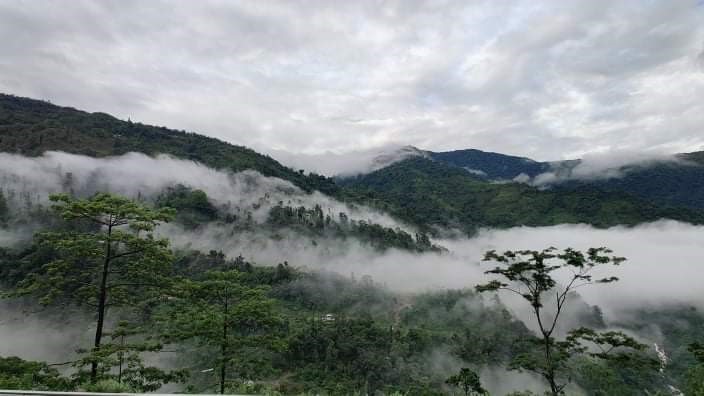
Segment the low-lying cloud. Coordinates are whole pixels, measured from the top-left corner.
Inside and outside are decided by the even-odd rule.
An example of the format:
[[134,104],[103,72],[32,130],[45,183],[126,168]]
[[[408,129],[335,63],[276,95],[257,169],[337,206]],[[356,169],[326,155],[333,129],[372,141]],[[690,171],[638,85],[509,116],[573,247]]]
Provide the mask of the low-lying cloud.
[[513,180],[519,182],[541,187],[573,180],[586,181],[611,179],[624,177],[630,172],[639,170],[661,164],[672,164],[687,165],[688,163],[674,155],[636,152],[610,152],[606,153],[585,155],[582,159],[569,161],[561,161],[550,163],[551,170],[531,177],[525,174],[518,175]]
[[[700,282],[704,247],[701,243],[704,227],[666,220],[635,226],[597,229],[587,225],[560,225],[548,227],[519,227],[503,230],[482,229],[474,238],[447,238],[434,241],[448,248],[446,253],[416,253],[392,249],[380,252],[352,238],[311,237],[285,229],[276,230],[276,236],[255,229],[245,230],[220,222],[203,224],[193,231],[174,223],[160,226],[157,233],[170,239],[175,249],[220,250],[231,258],[241,255],[259,265],[273,265],[286,260],[293,266],[316,270],[332,271],[345,275],[370,275],[377,282],[400,294],[413,294],[436,290],[470,288],[489,279],[483,272],[493,265],[479,261],[486,250],[542,249],[548,247],[586,249],[590,247],[608,246],[618,255],[629,258],[622,266],[608,268],[603,274],[622,278],[618,283],[581,289],[580,294],[585,303],[602,307],[607,322],[624,319],[624,313],[635,309],[685,304],[704,308]],[[13,210],[22,210],[22,200],[45,202],[49,193],[71,189],[83,194],[105,190],[133,197],[153,197],[167,187],[179,183],[206,191],[214,203],[224,208],[239,206],[251,208],[260,219],[265,218],[269,208],[279,201],[310,206],[318,203],[329,212],[346,211],[352,218],[367,219],[389,226],[405,226],[386,215],[363,207],[344,204],[319,193],[308,194],[280,179],[265,177],[255,172],[232,173],[211,169],[197,163],[161,156],[154,158],[134,153],[116,157],[99,159],[50,151],[42,157],[31,158],[10,154],[0,154],[0,182]],[[83,329],[59,330],[72,325],[64,323],[58,329],[56,321],[24,316],[24,312],[0,301],[0,355],[17,354],[26,358],[57,362],[72,346],[64,345],[86,335]],[[31,227],[0,229],[0,246],[10,246],[31,236]],[[481,376],[496,392],[513,388],[513,383],[493,380],[507,375],[501,370],[485,368]],[[525,303],[502,296],[504,302],[517,317],[533,328]],[[536,383],[533,377],[517,378],[516,386]],[[46,337],[47,329],[57,329],[53,337]],[[46,340],[50,345],[31,343],[38,339]]]
[[222,250],[230,257],[241,255],[260,264],[272,265],[285,260],[296,266],[336,271],[342,274],[367,274],[396,291],[403,293],[416,293],[430,290],[470,288],[488,279],[484,272],[493,264],[479,262],[487,250],[543,249],[548,247],[586,249],[590,247],[607,246],[614,250],[614,254],[629,258],[624,264],[594,274],[618,276],[621,280],[614,284],[583,288],[580,293],[586,302],[603,308],[607,317],[625,310],[646,307],[661,307],[673,304],[689,304],[704,308],[704,299],[699,282],[704,246],[701,242],[704,227],[666,220],[629,228],[620,226],[601,230],[587,225],[560,225],[548,227],[520,227],[503,230],[483,230],[473,239],[450,239],[435,241],[450,249],[445,253],[427,253],[421,254],[395,250],[379,253],[353,240],[316,241],[291,233],[282,233],[280,238],[274,239],[263,238],[255,233],[235,233],[225,225],[211,225],[192,233],[174,225],[163,226],[160,232],[170,237],[174,246],[204,250]]
[[152,157],[139,153],[130,153],[116,157],[98,158],[51,151],[40,157],[30,157],[0,152],[0,190],[5,194],[14,210],[22,210],[27,201],[46,204],[49,194],[70,190],[80,195],[88,195],[98,191],[107,191],[135,198],[154,198],[168,187],[180,184],[205,191],[214,204],[226,210],[245,209],[251,211],[255,221],[264,221],[271,207],[281,202],[287,205],[312,207],[319,204],[324,212],[334,217],[343,211],[352,219],[369,221],[389,227],[411,228],[385,214],[359,205],[347,205],[318,192],[306,193],[287,181],[271,177],[266,177],[254,171],[245,171],[237,173],[217,170],[192,161],[178,159],[165,155]]
[[306,154],[261,148],[280,162],[295,169],[300,169],[328,176],[352,176],[371,172],[405,159],[417,156],[426,156],[424,152],[412,146],[390,145],[379,148],[366,150],[359,150],[342,153],[328,152],[317,154]]

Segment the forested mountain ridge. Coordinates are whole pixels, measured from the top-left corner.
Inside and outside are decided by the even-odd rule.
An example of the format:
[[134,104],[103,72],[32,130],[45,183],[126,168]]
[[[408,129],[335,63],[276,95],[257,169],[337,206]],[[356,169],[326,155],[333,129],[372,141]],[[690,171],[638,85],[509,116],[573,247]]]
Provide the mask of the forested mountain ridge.
[[[213,168],[237,171],[252,169],[264,174],[289,181],[307,191],[318,190],[332,197],[352,203],[363,203],[389,212],[400,219],[432,232],[437,227],[452,227],[471,233],[482,226],[504,228],[522,225],[553,225],[563,223],[585,223],[603,227],[625,224],[632,225],[665,217],[695,223],[704,223],[704,216],[700,211],[704,194],[704,178],[698,165],[685,166],[678,163],[663,163],[617,178],[600,181],[569,181],[549,190],[518,183],[495,183],[495,179],[510,180],[514,174],[538,175],[551,169],[551,164],[523,158],[474,150],[462,150],[444,153],[423,152],[423,156],[413,156],[364,175],[336,180],[312,173],[308,174],[288,168],[271,158],[246,148],[201,135],[117,119],[104,113],[90,113],[37,100],[0,94],[0,151],[35,156],[49,150],[99,157],[118,155],[133,151],[153,155],[161,153],[197,161]],[[681,156],[694,164],[703,161],[701,152]]]
[[169,154],[179,158],[194,160],[214,168],[236,171],[253,169],[267,176],[277,177],[291,182],[307,191],[316,190],[330,194],[337,190],[333,181],[325,177],[313,174],[307,175],[284,166],[275,160],[245,147],[233,145],[211,137],[128,121],[123,121],[104,113],[89,113],[68,107],[62,107],[43,101],[9,95],[0,94],[0,151],[35,156],[51,150],[98,157],[118,155],[134,151],[151,155],[160,154]]
[[630,225],[667,218],[695,223],[704,223],[704,214],[696,210],[662,207],[623,193],[604,191],[586,186],[548,190],[542,190],[520,183],[491,183],[460,168],[424,158],[417,157],[405,160],[371,173],[343,180],[346,191],[361,200],[366,200],[371,204],[377,203],[392,214],[418,225],[458,228],[470,234],[480,227],[506,228],[517,225],[542,226],[566,223],[588,223],[601,228],[621,224]]
[[587,176],[575,174],[576,168],[584,163],[580,159],[548,162],[539,162],[532,159],[470,149],[445,152],[426,152],[432,159],[461,168],[474,175],[487,180],[498,180],[509,181],[514,179],[528,181],[536,176],[553,174],[557,177],[541,187],[556,189],[573,189],[577,187],[592,187],[611,192],[624,192],[659,205],[670,206],[680,206],[697,209],[704,209],[704,151],[677,154],[671,158],[627,164],[603,170],[602,173],[610,172],[611,176],[606,176],[597,172]]
[[528,158],[520,157],[473,149],[467,149],[444,152],[428,152],[430,158],[448,164],[462,168],[473,174],[490,179],[499,180],[499,179],[510,180],[522,173],[532,177],[547,171],[551,168],[548,162],[538,162]]

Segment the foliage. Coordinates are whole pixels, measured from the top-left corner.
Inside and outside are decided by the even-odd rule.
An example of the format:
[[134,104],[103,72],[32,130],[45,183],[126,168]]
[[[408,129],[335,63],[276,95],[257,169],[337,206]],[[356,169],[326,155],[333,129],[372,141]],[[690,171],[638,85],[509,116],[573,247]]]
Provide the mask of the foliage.
[[307,175],[284,166],[271,158],[244,147],[232,145],[217,139],[183,131],[179,131],[127,121],[122,121],[103,113],[88,113],[71,108],[55,106],[47,102],[9,95],[0,94],[0,151],[21,153],[27,155],[41,155],[44,151],[53,150],[99,157],[124,154],[130,152],[142,152],[150,155],[167,154],[200,162],[214,168],[238,171],[249,169],[255,170],[267,176],[277,177],[289,181],[307,191],[317,190],[329,194],[336,194],[337,187],[331,179],[312,173]]
[[61,391],[69,391],[73,389],[71,382],[68,378],[62,377],[57,370],[42,362],[26,361],[17,357],[0,357],[0,389],[44,390]]
[[99,375],[105,375],[112,366],[111,362],[112,348],[102,347],[107,308],[133,307],[168,284],[172,256],[168,248],[168,241],[155,239],[151,233],[159,222],[167,221],[174,215],[170,209],[152,210],[125,198],[104,193],[100,193],[88,199],[76,199],[66,195],[52,195],[51,200],[56,203],[53,209],[65,220],[78,222],[81,226],[65,232],[46,232],[38,235],[39,243],[54,251],[52,259],[41,266],[37,271],[29,273],[19,286],[18,294],[30,294],[38,297],[41,304],[45,305],[69,302],[91,307],[97,318],[94,344],[87,356],[77,362],[79,366],[86,364],[91,366],[90,380],[95,383]]
[[[703,187],[697,167],[665,166],[624,178],[589,184],[566,184],[561,188],[545,191],[516,183],[498,184],[479,179],[462,168],[471,164],[461,157],[467,153],[433,153],[435,160],[415,158],[399,162],[370,174],[338,181],[316,174],[308,174],[285,167],[269,157],[245,148],[200,135],[137,123],[121,121],[103,113],[90,114],[70,108],[60,107],[41,101],[0,94],[0,151],[38,155],[50,149],[99,157],[122,154],[133,151],[154,155],[160,153],[198,161],[214,168],[238,171],[253,169],[265,175],[287,180],[307,191],[317,190],[332,196],[385,209],[400,218],[431,232],[434,226],[456,227],[470,234],[482,226],[505,227],[521,225],[551,225],[563,223],[587,223],[602,227],[620,224],[632,225],[665,217],[695,223],[704,223],[701,204]],[[519,169],[523,162],[529,175],[536,172],[545,165],[527,162],[520,158],[484,152],[478,164],[491,174],[502,175],[510,169]],[[699,161],[700,156],[689,154],[686,160]],[[680,209],[683,205],[695,210]]]
[[468,368],[462,368],[459,373],[449,377],[445,383],[461,388],[466,396],[479,396],[489,394],[481,385],[479,376],[475,372]]
[[240,376],[257,375],[243,367],[242,355],[255,354],[258,349],[276,345],[277,341],[271,334],[281,324],[274,311],[274,301],[266,297],[266,287],[251,287],[246,284],[244,273],[235,270],[221,272],[215,271],[206,273],[202,280],[183,280],[177,285],[168,303],[168,308],[161,316],[166,328],[164,335],[166,342],[191,340],[201,347],[216,348],[208,365],[218,367],[220,393],[224,393],[227,385],[235,372]]
[[173,187],[168,187],[156,200],[156,206],[162,208],[171,208],[177,211],[176,220],[190,228],[194,228],[201,224],[218,219],[218,211],[208,199],[207,194],[201,190],[193,190],[180,184]]
[[704,396],[704,364],[700,364],[690,368],[687,372],[685,381],[683,389],[684,393],[689,396]]
[[[453,290],[409,295],[394,293],[367,275],[346,275],[294,268],[285,262],[272,266],[257,265],[240,257],[231,259],[216,250],[208,252],[175,251],[174,264],[157,277],[170,287],[130,289],[124,304],[111,311],[111,326],[105,330],[99,353],[90,351],[78,361],[78,366],[96,360],[101,366],[100,379],[115,381],[134,391],[154,391],[162,382],[181,381],[185,372],[167,372],[144,366],[142,358],[145,352],[162,350],[162,342],[174,342],[166,347],[174,351],[175,367],[189,367],[188,392],[201,392],[211,389],[219,375],[220,349],[217,341],[207,341],[204,336],[190,336],[186,320],[208,311],[197,304],[189,307],[191,289],[185,285],[212,282],[211,273],[236,273],[236,284],[244,290],[256,289],[268,303],[276,322],[261,329],[259,345],[234,345],[239,335],[232,335],[233,360],[227,360],[225,391],[292,394],[311,392],[322,394],[400,393],[410,395],[447,394],[448,367],[438,368],[437,361],[461,361],[469,367],[508,365],[522,361],[529,365],[540,360],[539,348],[532,333],[495,298],[465,290]],[[660,327],[674,361],[660,375],[642,355],[620,346],[610,353],[600,356],[599,344],[606,349],[620,342],[625,346],[630,342],[617,334],[601,333],[584,329],[572,334],[572,340],[554,338],[554,348],[578,352],[566,361],[565,370],[576,384],[591,393],[626,395],[663,390],[669,383],[686,390],[684,373],[694,357],[681,347],[701,338],[697,331],[703,318],[695,311],[670,309],[664,312],[638,314],[636,323],[653,323]],[[1,252],[0,275],[7,286],[16,285],[16,280],[44,274],[43,265],[72,256],[40,236],[34,244],[22,250]],[[78,235],[104,232],[105,228],[84,221],[72,220],[64,223],[51,223],[51,234]],[[79,288],[73,283],[60,280],[56,287],[63,289],[51,301],[54,305],[85,302],[82,307],[93,311],[96,298],[75,301],[70,294]],[[589,310],[583,321],[598,328],[602,322],[599,313]],[[317,226],[300,224],[295,220],[290,227],[317,236]],[[81,383],[87,379],[87,373],[81,371],[73,383]],[[564,301],[571,308],[577,300],[572,295]],[[324,225],[321,233],[331,231],[334,225]],[[317,213],[315,209],[304,208],[304,213]],[[333,222],[342,224],[339,215]],[[149,232],[139,232],[145,238]]]
[[89,383],[84,386],[85,391],[89,392],[106,393],[133,393],[134,391],[128,384],[120,382],[116,380],[112,379],[103,379],[105,380],[100,380],[95,383]]
[[704,345],[698,342],[693,342],[688,348],[695,358],[698,363],[687,370],[684,389],[685,395],[704,396]]
[[[536,350],[518,355],[511,364],[510,368],[533,371],[543,377],[549,385],[552,395],[562,394],[570,379],[569,371],[571,360],[574,356],[585,354],[591,357],[625,364],[648,359],[641,359],[632,352],[641,350],[646,347],[624,333],[611,331],[601,333],[585,327],[570,330],[564,340],[558,340],[554,335],[561,315],[564,311],[569,296],[578,288],[590,285],[610,283],[617,281],[617,277],[593,278],[592,271],[597,267],[608,265],[618,265],[624,261],[623,257],[609,256],[613,251],[603,248],[589,248],[586,253],[568,248],[558,253],[554,247],[539,251],[524,250],[518,251],[507,251],[501,254],[491,251],[486,253],[484,260],[496,262],[498,266],[485,272],[500,277],[485,284],[476,286],[479,292],[504,290],[516,294],[528,302],[539,327],[539,336],[531,341],[536,345]],[[567,280],[561,286],[553,276],[557,271],[568,272]],[[550,316],[545,314],[545,303],[551,304],[553,311]]]
[[416,233],[415,238],[407,232],[399,228],[394,229],[370,222],[361,220],[360,221],[350,220],[347,214],[342,212],[334,216],[324,214],[322,208],[316,204],[311,210],[303,206],[296,207],[285,206],[280,202],[270,210],[268,220],[269,224],[280,226],[295,227],[296,230],[309,231],[314,235],[335,237],[339,238],[354,237],[362,242],[370,244],[381,251],[390,248],[394,248],[419,252],[430,251],[443,251],[442,247],[432,244],[427,234],[422,232]]
[[517,183],[494,183],[476,178],[465,170],[454,166],[424,158],[412,158],[368,174],[341,180],[346,197],[351,200],[364,202],[384,210],[429,232],[436,226],[459,229],[470,234],[482,227],[505,228],[519,225],[532,226],[542,226],[566,223],[585,223],[600,227],[619,225],[630,225],[667,218],[700,224],[704,222],[704,213],[699,210],[664,208],[619,192],[606,192],[589,186],[544,190]]
[[438,152],[430,153],[431,158],[437,161],[443,162],[466,170],[478,177],[494,180],[511,180],[522,173],[532,177],[549,170],[549,164],[540,162],[533,161],[527,158],[513,156],[470,149],[445,152]]
[[[680,154],[668,161],[654,162],[642,164],[628,165],[615,169],[620,177],[588,179],[574,179],[562,181],[558,180],[548,187],[555,189],[596,188],[606,191],[625,193],[662,206],[704,209],[704,165],[704,152]],[[574,160],[550,162],[537,162],[530,159],[470,149],[436,153],[429,153],[432,159],[467,170],[476,177],[492,180],[512,180],[521,174],[533,177],[545,172],[554,172],[567,178],[574,168],[580,164],[582,160]]]

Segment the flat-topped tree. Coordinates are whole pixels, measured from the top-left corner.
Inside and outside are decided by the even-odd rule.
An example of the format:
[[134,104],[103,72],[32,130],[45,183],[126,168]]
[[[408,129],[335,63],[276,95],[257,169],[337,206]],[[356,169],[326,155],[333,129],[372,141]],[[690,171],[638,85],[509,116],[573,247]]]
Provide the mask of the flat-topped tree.
[[[485,273],[499,277],[475,288],[480,292],[504,290],[518,295],[529,303],[538,326],[538,338],[533,340],[539,345],[539,353],[528,352],[517,356],[511,364],[511,369],[523,369],[535,372],[547,380],[552,395],[564,394],[564,389],[570,381],[569,364],[573,357],[585,354],[593,358],[629,363],[649,365],[654,364],[651,360],[633,353],[645,349],[645,345],[639,343],[634,339],[621,332],[600,332],[584,327],[571,330],[563,340],[557,340],[555,336],[556,329],[571,295],[576,289],[587,286],[617,282],[617,277],[595,277],[593,273],[596,268],[611,265],[618,265],[626,260],[622,257],[612,256],[612,251],[606,247],[588,249],[586,253],[569,248],[559,251],[552,247],[541,251],[526,250],[508,251],[500,254],[492,250],[485,254],[484,261],[492,261],[498,265]],[[567,279],[560,283],[554,276],[563,272]],[[546,305],[552,309],[546,312]]]
[[135,306],[167,285],[173,258],[166,239],[155,239],[152,232],[159,223],[169,221],[174,214],[172,209],[151,209],[126,198],[106,193],[99,193],[88,199],[77,199],[64,194],[53,195],[49,198],[55,203],[52,208],[56,213],[70,224],[68,231],[39,233],[36,237],[38,242],[54,250],[53,259],[25,278],[20,284],[19,293],[36,295],[44,305],[56,303],[73,303],[90,307],[96,313],[96,326],[93,347],[88,357],[82,360],[91,365],[90,376],[91,382],[95,382],[98,376],[110,370],[109,364],[101,364],[101,346],[105,334],[104,330],[108,309],[121,307],[123,309]]

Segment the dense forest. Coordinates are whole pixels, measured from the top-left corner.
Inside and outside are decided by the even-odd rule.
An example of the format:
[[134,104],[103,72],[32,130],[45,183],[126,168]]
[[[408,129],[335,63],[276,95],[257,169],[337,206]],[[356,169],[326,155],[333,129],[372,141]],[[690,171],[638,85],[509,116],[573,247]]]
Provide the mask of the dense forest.
[[504,228],[519,225],[539,226],[566,223],[588,223],[602,228],[620,224],[631,225],[663,218],[670,218],[700,224],[704,221],[704,215],[700,210],[659,206],[627,194],[578,186],[557,189],[541,190],[519,183],[495,184],[474,177],[461,168],[452,167],[424,158],[415,158],[396,163],[375,172],[343,180],[344,192],[358,199],[386,210],[402,219],[421,226],[439,226],[460,229],[470,234],[480,227]]
[[507,181],[536,178],[542,175],[556,175],[558,179],[542,186],[557,190],[581,188],[594,188],[605,191],[625,193],[662,206],[681,207],[696,209],[704,209],[704,151],[684,153],[668,157],[645,158],[639,162],[615,164],[610,168],[602,170],[612,172],[615,177],[603,177],[599,174],[595,174],[590,177],[579,177],[572,174],[585,162],[581,160],[570,160],[547,162],[538,162],[531,159],[475,150],[458,150],[448,152],[428,153],[429,157],[437,161],[469,171],[472,175],[486,180]]
[[[465,290],[451,290],[410,295],[396,293],[368,277],[342,276],[334,273],[296,269],[285,262],[274,265],[254,265],[241,257],[229,258],[219,251],[206,252],[170,250],[168,240],[153,237],[151,231],[162,221],[184,222],[192,226],[223,217],[203,192],[177,186],[162,193],[152,205],[102,193],[84,200],[65,195],[52,196],[53,208],[33,210],[48,226],[23,248],[0,250],[0,276],[10,304],[34,302],[50,312],[72,315],[74,311],[95,312],[101,319],[100,306],[105,307],[100,340],[92,348],[85,344],[69,362],[34,362],[3,356],[0,366],[0,388],[115,391],[151,391],[168,383],[190,392],[290,394],[444,394],[462,391],[476,371],[518,368],[540,374],[546,362],[534,361],[541,347],[533,332],[515,318],[496,296],[483,294],[487,287],[469,284]],[[555,394],[578,387],[594,394],[636,395],[643,391],[664,392],[674,384],[684,390],[701,380],[694,346],[703,336],[702,315],[690,306],[664,313],[637,312],[643,318],[657,317],[670,344],[666,345],[676,362],[662,370],[658,356],[651,348],[608,331],[598,308],[583,303],[566,289],[565,294],[589,330],[562,341],[550,334],[549,339],[561,356],[555,376],[562,382]],[[320,208],[294,208],[277,204],[263,227],[279,224],[300,227],[313,235],[328,228],[368,239],[374,248],[436,249],[420,234],[415,237],[381,227],[373,232],[321,216]],[[609,262],[600,252],[551,254],[580,269]],[[550,271],[561,266],[536,265],[532,260],[516,262],[525,271],[543,272],[539,279],[550,279]],[[581,342],[608,344],[615,354],[590,353]],[[148,365],[157,354],[169,354],[168,366]],[[635,331],[634,323],[651,323],[649,319],[623,324]],[[545,252],[521,252],[542,259]],[[450,367],[438,367],[438,362],[451,362]],[[499,256],[498,263],[511,261]],[[547,283],[545,291],[556,285]]]

